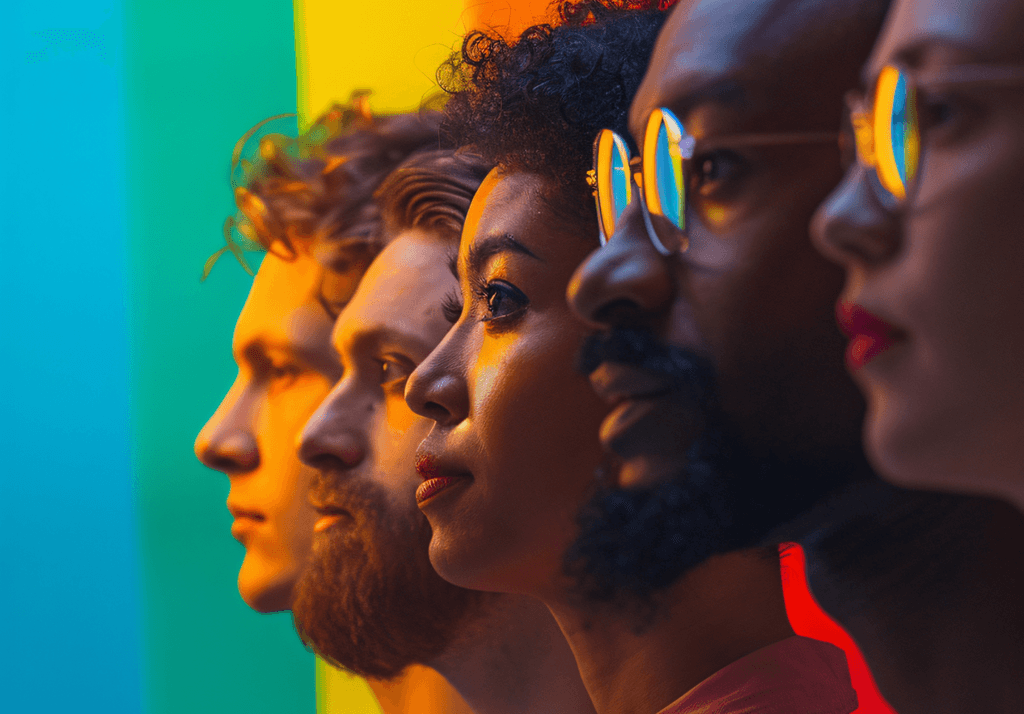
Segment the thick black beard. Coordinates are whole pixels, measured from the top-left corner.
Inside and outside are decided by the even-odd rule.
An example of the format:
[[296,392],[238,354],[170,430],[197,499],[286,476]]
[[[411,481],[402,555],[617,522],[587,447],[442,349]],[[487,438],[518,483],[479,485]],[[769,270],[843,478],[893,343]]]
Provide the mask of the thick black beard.
[[334,483],[332,503],[343,503],[349,515],[316,537],[311,561],[297,587],[293,613],[295,627],[302,641],[328,662],[362,676],[383,679],[393,678],[411,664],[432,664],[458,636],[468,619],[478,612],[482,594],[456,587],[439,578],[428,561],[428,547],[431,536],[428,522],[413,505],[413,513],[399,513],[379,488],[364,482],[345,481],[344,486]]
[[769,532],[803,512],[845,482],[837,473],[822,473],[822,466],[800,463],[771,454],[752,456],[735,428],[720,408],[714,366],[701,355],[660,343],[649,331],[618,329],[607,334],[590,337],[584,345],[580,361],[582,371],[590,372],[603,362],[615,362],[656,372],[674,381],[682,403],[699,412],[704,428],[686,453],[686,463],[675,476],[653,487],[624,489],[608,485],[609,474],[601,475],[596,492],[577,518],[581,533],[566,554],[565,568],[584,604],[608,604],[640,615],[639,628],[657,608],[657,596],[678,581],[684,574],[718,554],[765,545]]

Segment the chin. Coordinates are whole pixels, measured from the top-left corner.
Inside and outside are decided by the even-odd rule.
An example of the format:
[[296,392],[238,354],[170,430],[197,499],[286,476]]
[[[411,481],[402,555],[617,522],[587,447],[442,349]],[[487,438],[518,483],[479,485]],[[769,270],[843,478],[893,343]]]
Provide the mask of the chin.
[[266,614],[291,610],[293,591],[296,581],[294,577],[249,566],[244,562],[238,574],[238,591],[245,603],[256,612]]
[[[429,559],[434,569],[442,579],[456,586],[470,590],[500,593],[532,594],[529,585],[531,579],[522,567],[502,567],[502,555],[489,548],[467,550],[450,541],[435,530],[432,536],[429,549]],[[493,543],[491,539],[481,538],[466,538],[476,543]],[[457,541],[464,537],[461,533]]]

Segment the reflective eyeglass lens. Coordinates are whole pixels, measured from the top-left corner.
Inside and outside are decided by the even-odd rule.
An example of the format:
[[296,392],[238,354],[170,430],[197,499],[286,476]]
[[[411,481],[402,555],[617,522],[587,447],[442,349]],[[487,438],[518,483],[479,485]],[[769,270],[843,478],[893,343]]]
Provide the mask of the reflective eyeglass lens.
[[873,127],[875,138],[876,168],[881,185],[898,200],[902,201],[906,198],[908,186],[912,184],[919,168],[920,142],[917,99],[916,92],[899,69],[891,65],[885,67],[879,76],[875,101]]
[[595,142],[595,176],[597,183],[597,207],[602,233],[602,244],[614,233],[615,226],[632,199],[632,184],[630,174],[630,154],[626,143],[613,131],[604,128],[599,134]]
[[680,122],[670,110],[663,108],[655,111],[650,120],[647,139],[652,143],[645,142],[645,151],[649,151],[650,157],[645,163],[645,191],[649,210],[656,215],[662,215],[681,230],[685,230],[685,190],[683,160],[689,158],[693,148],[684,145],[684,138],[689,139]]

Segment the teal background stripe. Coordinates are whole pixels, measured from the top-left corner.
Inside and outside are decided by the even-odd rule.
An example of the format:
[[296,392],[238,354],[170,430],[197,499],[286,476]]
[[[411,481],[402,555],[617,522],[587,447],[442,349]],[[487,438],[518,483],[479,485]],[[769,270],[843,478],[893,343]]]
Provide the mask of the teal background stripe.
[[229,388],[236,372],[230,356],[230,337],[251,280],[229,255],[216,265],[208,281],[200,285],[199,276],[206,257],[223,245],[219,227],[233,207],[228,181],[231,147],[256,122],[276,113],[296,111],[296,84],[292,6],[290,0],[131,0],[127,10],[126,70],[129,226],[132,310],[131,384],[134,458],[138,488],[139,533],[144,589],[146,711],[152,714],[202,714],[312,712],[315,706],[313,658],[299,644],[287,615],[261,616],[249,611],[237,593],[235,581],[243,550],[230,536],[230,517],[226,510],[227,478],[198,464],[191,450],[195,436]]
[[0,343],[0,610],[0,712],[138,713],[142,704],[139,563],[130,465],[124,149],[123,10],[119,0],[34,2],[18,0],[4,5],[0,27],[0,136],[3,140],[0,181],[0,301],[4,323]]
[[296,109],[292,2],[209,0],[90,0],[86,2],[17,0],[5,5],[0,30],[0,212],[0,302],[3,306],[0,348],[0,574],[0,712],[211,713],[311,712],[315,709],[313,660],[294,637],[288,616],[259,617],[241,602],[234,583],[242,548],[230,538],[226,479],[196,463],[190,444],[234,377],[230,335],[251,279],[228,257],[204,285],[198,280],[205,258],[222,245],[219,226],[232,206],[227,180],[231,147],[239,135],[264,116]]

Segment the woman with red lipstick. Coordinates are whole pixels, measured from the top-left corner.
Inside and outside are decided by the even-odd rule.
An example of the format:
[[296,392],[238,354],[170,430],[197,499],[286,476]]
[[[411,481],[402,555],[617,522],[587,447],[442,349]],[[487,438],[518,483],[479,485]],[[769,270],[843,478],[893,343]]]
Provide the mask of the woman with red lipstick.
[[866,70],[872,82],[866,93],[849,105],[860,159],[819,213],[816,243],[821,251],[847,269],[847,286],[838,310],[841,326],[851,338],[847,362],[870,403],[864,432],[870,455],[882,474],[903,486],[998,496],[1024,510],[1024,326],[1019,313],[1024,302],[1024,243],[1020,237],[1024,216],[1024,63],[1024,2],[1013,0],[903,0],[896,3]]

